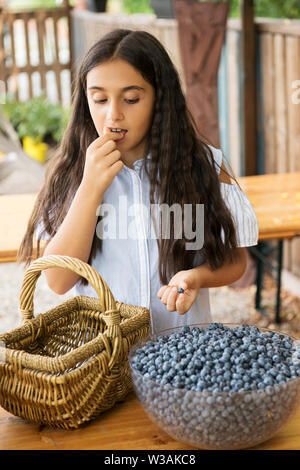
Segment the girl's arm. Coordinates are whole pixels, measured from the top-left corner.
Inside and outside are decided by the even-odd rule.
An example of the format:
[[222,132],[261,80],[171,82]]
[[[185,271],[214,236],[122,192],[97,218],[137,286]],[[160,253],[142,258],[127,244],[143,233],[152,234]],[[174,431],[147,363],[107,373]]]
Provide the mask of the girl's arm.
[[[176,273],[170,281],[168,286],[162,286],[157,295],[165,305],[169,311],[176,311],[180,314],[184,314],[189,310],[196,299],[200,288],[218,287],[231,284],[239,279],[245,271],[246,267],[246,252],[245,248],[237,248],[238,252],[238,260],[234,263],[226,263],[220,268],[212,271],[206,263],[198,267],[188,270],[184,270]],[[184,293],[178,294],[178,288],[184,289]]]
[[[102,202],[103,196],[106,190],[110,185],[113,179],[123,166],[123,162],[120,160],[121,154],[115,142],[121,137],[107,129],[105,134],[94,140],[87,149],[83,176],[82,181],[76,193],[66,216],[53,239],[47,245],[44,252],[44,256],[53,254],[73,257],[81,260],[87,262],[89,258],[93,241],[97,220],[97,208]],[[48,285],[54,292],[60,295],[64,294],[73,287],[80,278],[79,275],[65,268],[50,268],[44,271]]]
[[[93,196],[93,192],[88,188],[83,185],[78,188],[68,212],[56,235],[46,246],[43,256],[55,254],[73,257],[81,260],[87,262],[89,258],[97,221],[97,216],[96,214],[97,208],[101,201]],[[64,294],[74,286],[81,276],[67,269],[61,268],[50,268],[44,271],[48,285],[54,292],[60,295]]]
[[231,284],[241,278],[245,271],[246,267],[246,248],[237,248],[239,254],[238,259],[235,263],[226,263],[220,268],[214,271],[211,270],[206,263],[198,267],[194,268],[190,270],[190,275],[195,277],[195,283],[198,284],[198,288],[203,288],[218,287]]

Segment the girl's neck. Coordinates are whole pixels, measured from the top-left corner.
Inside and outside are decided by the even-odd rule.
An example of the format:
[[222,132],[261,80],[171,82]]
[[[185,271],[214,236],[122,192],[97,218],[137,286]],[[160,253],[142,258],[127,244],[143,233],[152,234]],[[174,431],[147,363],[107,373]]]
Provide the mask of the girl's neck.
[[132,148],[130,150],[122,152],[120,148],[121,154],[121,159],[125,165],[129,168],[133,169],[133,166],[136,161],[146,158],[148,153],[147,149],[149,148],[147,138],[145,138]]
[[123,157],[121,157],[121,158],[124,163],[128,168],[133,169],[134,163],[142,158],[128,159],[127,159]]
[[139,160],[146,158],[146,156],[142,153],[138,152],[140,153],[133,155],[127,154],[123,155],[121,152],[121,159],[125,165],[129,168],[133,169],[134,163]]

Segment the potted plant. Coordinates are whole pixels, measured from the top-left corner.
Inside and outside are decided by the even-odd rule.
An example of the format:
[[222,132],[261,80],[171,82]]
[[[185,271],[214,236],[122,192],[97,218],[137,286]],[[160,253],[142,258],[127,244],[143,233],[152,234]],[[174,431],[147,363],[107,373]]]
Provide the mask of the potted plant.
[[10,121],[16,131],[26,153],[35,159],[41,162],[45,162],[46,158],[46,154],[48,147],[57,145],[60,141],[68,120],[69,114],[69,110],[58,104],[50,103],[43,95],[32,98],[25,102],[14,101],[10,96],[7,97],[6,102],[3,106],[4,113]]

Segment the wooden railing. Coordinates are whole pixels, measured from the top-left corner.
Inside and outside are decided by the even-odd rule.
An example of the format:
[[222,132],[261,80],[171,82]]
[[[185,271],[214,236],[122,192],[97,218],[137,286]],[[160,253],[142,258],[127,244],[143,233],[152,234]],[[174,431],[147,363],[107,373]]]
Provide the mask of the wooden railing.
[[[15,99],[19,100],[24,87],[28,90],[24,100],[43,92],[49,97],[49,88],[53,91],[53,81],[56,86],[56,101],[63,103],[70,100],[70,92],[72,80],[72,46],[71,42],[70,7],[67,0],[63,0],[63,6],[55,8],[23,10],[17,11],[6,9],[0,9],[0,78],[5,84],[6,92],[12,94]],[[51,82],[51,87],[47,86],[47,76],[50,71],[52,73]],[[35,74],[39,75],[40,83],[33,81]],[[61,81],[64,72],[68,73],[68,78]],[[64,87],[67,92],[68,97],[64,100]],[[49,62],[49,55],[52,56]]]

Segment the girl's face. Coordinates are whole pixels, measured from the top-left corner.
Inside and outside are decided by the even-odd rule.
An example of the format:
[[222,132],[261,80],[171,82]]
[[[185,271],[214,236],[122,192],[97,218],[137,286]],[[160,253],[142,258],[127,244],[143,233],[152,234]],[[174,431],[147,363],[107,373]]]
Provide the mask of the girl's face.
[[151,123],[155,97],[155,91],[151,84],[146,81],[138,71],[125,61],[117,59],[110,62],[103,63],[93,68],[87,75],[87,92],[89,109],[96,129],[99,135],[103,135],[106,127],[123,129],[128,132],[120,134],[125,136],[120,141],[116,141],[117,147],[121,153],[121,158],[127,166],[132,167],[134,161],[146,157],[145,150],[147,140],[147,136]]

